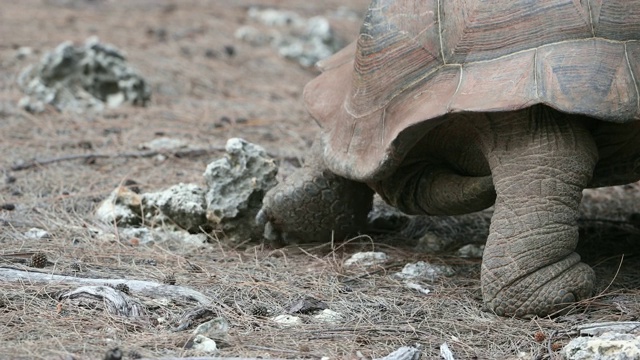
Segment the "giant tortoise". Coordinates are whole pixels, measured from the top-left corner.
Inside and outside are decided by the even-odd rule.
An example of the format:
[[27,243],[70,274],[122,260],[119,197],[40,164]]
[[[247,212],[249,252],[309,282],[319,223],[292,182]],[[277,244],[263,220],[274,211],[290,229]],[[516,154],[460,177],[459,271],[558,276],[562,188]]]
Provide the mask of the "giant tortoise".
[[374,0],[368,9],[357,40],[319,65],[323,72],[304,88],[305,105],[321,129],[307,164],[267,194],[258,218],[266,227],[266,234],[310,238],[349,233],[363,225],[375,191],[388,203],[409,214],[452,215],[474,212],[495,205],[481,271],[482,292],[486,307],[503,316],[549,315],[569,303],[588,297],[594,289],[594,271],[576,254],[578,210],[584,188],[626,184],[640,179],[640,0]]

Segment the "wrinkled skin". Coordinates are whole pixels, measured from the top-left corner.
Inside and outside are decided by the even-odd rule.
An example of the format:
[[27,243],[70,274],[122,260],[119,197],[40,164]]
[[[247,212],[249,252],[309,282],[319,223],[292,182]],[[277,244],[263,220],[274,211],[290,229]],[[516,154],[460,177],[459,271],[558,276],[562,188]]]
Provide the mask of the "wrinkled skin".
[[[542,105],[513,112],[450,114],[443,123],[427,133],[406,156],[402,164],[391,177],[367,184],[390,204],[409,214],[454,215],[481,210],[496,204],[483,259],[481,279],[484,304],[498,315],[524,317],[548,315],[560,310],[568,304],[590,296],[594,289],[594,272],[575,252],[578,239],[577,216],[583,188],[622,184],[640,180],[640,123],[614,124],[576,115],[568,115]],[[334,228],[342,235],[362,228],[363,213],[370,209],[372,192],[358,182],[338,177],[327,170],[321,158],[322,149],[316,145],[312,161],[267,194],[259,219],[266,224],[270,236],[293,234],[298,238],[324,236]],[[334,192],[338,196],[317,196],[317,192],[301,191],[309,183],[322,183],[324,191]]]

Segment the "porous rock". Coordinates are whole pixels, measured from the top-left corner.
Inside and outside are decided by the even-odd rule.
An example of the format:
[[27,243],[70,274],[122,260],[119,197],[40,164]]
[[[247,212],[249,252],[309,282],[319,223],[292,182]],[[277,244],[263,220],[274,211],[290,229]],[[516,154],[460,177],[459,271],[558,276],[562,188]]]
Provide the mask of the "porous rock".
[[193,348],[197,353],[204,354],[214,354],[218,351],[216,342],[213,340],[202,335],[196,335],[193,341]]
[[335,324],[341,322],[344,318],[342,314],[337,312],[330,309],[323,309],[321,312],[313,316],[317,321],[326,323]]
[[283,315],[279,315],[271,318],[271,320],[285,327],[288,327],[302,324],[302,319],[299,317],[285,314]]
[[344,266],[371,266],[380,264],[384,263],[390,259],[387,254],[383,252],[359,252],[354,254],[344,262]]
[[135,238],[140,245],[151,245],[162,240],[159,234],[151,229],[144,227],[125,227],[118,230],[118,234],[121,241],[128,242]]
[[186,184],[180,183],[160,192],[146,193],[142,195],[142,205],[145,222],[152,226],[160,224],[167,225],[175,225],[192,233],[208,226],[207,222],[205,204],[205,190],[195,184]]
[[230,327],[229,322],[225,318],[219,317],[201,324],[193,331],[193,335],[201,335],[205,336],[210,339],[223,340],[227,337]]
[[253,7],[248,10],[248,17],[268,29],[264,29],[252,26],[244,26],[238,29],[235,34],[236,38],[246,41],[254,45],[270,45],[278,50],[281,56],[294,60],[306,67],[312,66],[318,61],[328,57],[344,46],[343,42],[337,39],[326,17],[318,16],[307,19],[294,12],[274,9],[260,9]]
[[442,265],[432,264],[422,261],[414,263],[409,263],[405,265],[401,272],[394,274],[394,277],[406,280],[421,280],[434,281],[443,276],[451,276],[455,274],[455,271],[449,265]]
[[180,149],[188,147],[188,143],[184,140],[180,139],[165,137],[160,137],[141,144],[137,147],[142,150],[163,151]]
[[29,230],[24,233],[24,234],[27,238],[34,239],[46,239],[51,237],[51,235],[46,230],[38,228],[30,228]]
[[262,235],[262,229],[256,225],[255,218],[262,205],[264,194],[276,184],[277,164],[268,156],[263,148],[238,138],[233,138],[228,140],[225,148],[227,153],[224,158],[214,161],[207,166],[204,175],[208,190],[205,196],[207,219],[213,223],[218,225],[232,241],[236,240],[259,239]]
[[95,215],[98,221],[108,224],[116,224],[120,226],[130,225],[131,226],[139,225],[141,223],[142,203],[142,197],[137,193],[133,191],[128,187],[124,186],[119,186],[112,191],[108,197],[99,204],[95,211]]
[[473,244],[469,244],[462,246],[457,252],[458,256],[465,258],[482,258],[483,253],[484,251],[485,245]]
[[61,43],[53,51],[46,53],[38,64],[29,66],[22,71],[18,78],[18,84],[26,96],[20,100],[19,105],[30,112],[42,112],[46,105],[52,105],[59,110],[68,110],[80,113],[87,110],[100,111],[107,107],[115,107],[125,103],[144,106],[149,100],[151,92],[147,83],[136,71],[129,67],[123,54],[113,46],[102,43],[93,36],[82,46],[75,46],[69,41]]
[[561,353],[564,359],[571,360],[635,360],[640,359],[640,335],[624,334],[609,332],[596,337],[580,337],[572,340],[563,348]]

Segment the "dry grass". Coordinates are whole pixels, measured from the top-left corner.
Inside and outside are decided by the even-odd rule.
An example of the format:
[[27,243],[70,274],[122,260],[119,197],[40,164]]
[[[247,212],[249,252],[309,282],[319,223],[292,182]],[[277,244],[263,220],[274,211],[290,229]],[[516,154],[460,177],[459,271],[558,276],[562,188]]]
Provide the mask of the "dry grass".
[[[211,233],[211,243],[197,248],[173,241],[149,246],[131,246],[128,239],[94,235],[89,229],[97,226],[91,214],[97,203],[126,178],[136,180],[145,192],[158,190],[180,182],[202,183],[201,173],[216,154],[182,158],[107,158],[59,162],[23,171],[7,171],[15,162],[93,152],[112,154],[135,151],[140,144],[162,135],[186,140],[197,147],[222,146],[229,137],[239,136],[264,146],[282,159],[298,157],[313,138],[315,127],[301,105],[301,88],[315,74],[279,58],[271,49],[250,47],[233,39],[235,29],[246,22],[246,8],[252,1],[99,1],[27,0],[3,4],[0,14],[0,134],[1,169],[5,169],[0,185],[0,204],[15,204],[15,211],[0,211],[0,254],[36,251],[45,252],[54,264],[40,271],[79,277],[103,279],[134,279],[160,282],[173,273],[178,285],[198,290],[214,300],[211,317],[222,316],[232,324],[228,339],[221,346],[222,356],[313,358],[328,356],[335,359],[382,357],[400,346],[422,343],[426,358],[437,358],[440,344],[447,342],[458,359],[506,359],[524,353],[526,358],[549,359],[551,350],[567,342],[572,325],[586,322],[636,319],[640,311],[638,269],[639,228],[630,215],[640,213],[638,186],[588,192],[584,207],[582,254],[598,273],[600,295],[576,305],[570,314],[550,319],[518,320],[498,317],[482,310],[479,286],[479,260],[415,253],[412,232],[351,240],[346,245],[322,244],[276,249],[253,246],[232,249],[221,234]],[[0,358],[101,358],[108,350],[119,346],[128,358],[192,355],[188,347],[191,331],[171,331],[185,314],[199,305],[185,298],[158,302],[136,292],[131,294],[145,303],[147,314],[136,319],[109,315],[102,306],[58,301],[61,293],[75,288],[64,283],[34,284],[25,282],[0,284]],[[83,41],[92,34],[125,50],[129,59],[153,85],[153,101],[147,109],[123,108],[96,115],[59,114],[51,110],[37,116],[22,112],[14,105],[21,96],[13,80],[21,69],[64,40]],[[450,264],[458,274],[427,285],[430,295],[419,294],[388,275],[401,269],[405,263],[420,260]],[[319,299],[344,317],[339,323],[327,324],[303,314],[304,324],[291,328],[281,327],[263,315],[282,315],[290,304],[306,295]],[[464,218],[422,219],[420,224],[441,236],[462,240],[482,238],[487,231],[487,215],[482,214]],[[292,0],[271,0],[258,3],[292,9],[308,16],[327,13],[341,3],[362,12],[367,0],[308,2]],[[355,251],[385,250],[392,261],[374,269],[343,268],[343,260]],[[345,39],[353,36],[359,26],[356,21],[334,19]],[[30,240],[22,234],[34,225],[50,232],[50,239]],[[15,57],[17,47],[31,46],[37,54],[22,61]],[[248,119],[247,123],[213,126],[223,117]],[[166,28],[169,40],[160,42],[148,29]],[[234,45],[237,54],[229,58],[222,50],[225,45]],[[282,160],[283,172],[289,172],[295,164]],[[207,49],[219,53],[213,59],[205,56]],[[103,228],[106,234],[119,234],[116,228]],[[0,262],[0,267],[24,267]],[[71,270],[80,264],[81,272]]]

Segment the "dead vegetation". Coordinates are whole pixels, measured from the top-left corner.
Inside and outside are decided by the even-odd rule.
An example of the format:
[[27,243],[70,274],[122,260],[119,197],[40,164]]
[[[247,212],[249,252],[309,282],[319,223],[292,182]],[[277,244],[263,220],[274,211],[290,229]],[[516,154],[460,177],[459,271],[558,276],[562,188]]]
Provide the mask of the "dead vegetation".
[[[314,135],[315,126],[305,113],[300,100],[302,87],[315,73],[279,57],[272,49],[252,46],[235,40],[232,32],[246,21],[246,10],[249,5],[276,6],[309,15],[325,15],[343,5],[361,14],[368,0],[308,2],[294,1],[135,1],[28,0],[3,4],[0,12],[0,144],[2,177],[0,185],[0,332],[0,358],[25,359],[51,358],[100,359],[109,351],[119,347],[125,359],[194,356],[192,330],[199,324],[220,316],[231,324],[226,338],[217,341],[221,356],[236,357],[357,359],[383,357],[401,346],[422,344],[424,358],[438,358],[440,345],[446,342],[457,359],[549,359],[574,335],[575,325],[604,321],[637,321],[640,312],[638,267],[640,192],[636,185],[588,192],[583,211],[581,253],[598,274],[600,294],[571,308],[568,314],[549,319],[518,320],[498,317],[482,310],[479,285],[479,260],[415,252],[410,234],[389,234],[359,237],[344,244],[327,243],[277,249],[250,243],[238,248],[225,243],[225,233],[211,232],[209,243],[195,247],[177,241],[141,246],[133,239],[120,236],[117,228],[96,224],[92,212],[98,202],[125,180],[133,180],[147,192],[182,182],[202,183],[202,172],[229,137],[241,137],[261,145],[279,159],[283,175],[293,169]],[[35,116],[16,108],[21,95],[14,80],[21,69],[64,40],[82,42],[92,34],[121,48],[152,86],[152,100],[147,108],[124,107],[93,115],[60,114],[51,109]],[[430,294],[420,294],[389,275],[415,260],[450,264],[458,273],[427,284]],[[324,322],[314,317],[314,312],[298,314],[303,323],[288,328],[271,320],[303,298],[317,299],[342,316],[337,322]],[[439,218],[420,223],[440,234],[467,240],[487,231],[486,215],[467,220]],[[139,150],[137,145],[161,136],[183,139],[202,151],[185,154],[168,153],[161,157]],[[392,260],[373,268],[346,268],[342,263],[352,252],[385,251]],[[109,302],[90,291],[112,294],[135,302],[136,313],[127,315],[108,310]],[[46,253],[49,263],[40,269],[12,260],[4,255]],[[359,27],[358,20],[331,18],[342,37],[352,38]],[[23,234],[33,226],[46,230],[50,237],[34,239]],[[16,55],[23,46],[35,52],[24,59]],[[85,296],[71,296],[82,286],[91,287]]]

